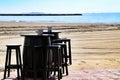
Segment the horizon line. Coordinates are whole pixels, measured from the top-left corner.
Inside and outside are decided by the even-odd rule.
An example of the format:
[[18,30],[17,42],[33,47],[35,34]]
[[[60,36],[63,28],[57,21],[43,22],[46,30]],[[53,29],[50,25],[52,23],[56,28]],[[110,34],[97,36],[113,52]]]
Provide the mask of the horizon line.
[[81,14],[73,14],[75,13],[71,14],[11,14],[13,13],[9,14],[5,14],[3,13],[1,14],[0,15],[1,16],[74,16],[83,15]]

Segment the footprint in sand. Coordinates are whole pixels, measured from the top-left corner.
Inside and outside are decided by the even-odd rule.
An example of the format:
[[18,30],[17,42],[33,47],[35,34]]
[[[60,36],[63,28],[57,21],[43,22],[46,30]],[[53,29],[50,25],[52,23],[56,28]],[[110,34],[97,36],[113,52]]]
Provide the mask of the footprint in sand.
[[81,61],[81,63],[87,63],[85,61]]

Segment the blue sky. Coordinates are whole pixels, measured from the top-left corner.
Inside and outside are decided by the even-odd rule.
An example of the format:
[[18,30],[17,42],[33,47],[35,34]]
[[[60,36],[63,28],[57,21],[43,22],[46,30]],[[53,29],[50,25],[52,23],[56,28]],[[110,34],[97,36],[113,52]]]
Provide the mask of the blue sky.
[[54,13],[85,13],[90,12],[88,13],[105,12],[120,12],[120,0],[0,0],[0,13],[16,13],[31,12],[39,12]]

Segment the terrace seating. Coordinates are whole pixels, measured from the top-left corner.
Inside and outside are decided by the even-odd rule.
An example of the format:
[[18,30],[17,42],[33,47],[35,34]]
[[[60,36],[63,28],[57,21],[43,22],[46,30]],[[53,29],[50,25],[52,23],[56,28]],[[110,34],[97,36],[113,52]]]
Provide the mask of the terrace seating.
[[[52,75],[52,73],[55,77],[56,76],[56,72],[59,74],[57,75],[58,77],[57,76],[58,80],[60,80],[62,77],[62,59],[61,50],[61,46],[59,45],[49,45],[48,48],[47,58],[47,62],[46,71],[47,73]],[[51,59],[51,57],[52,57],[52,58]]]
[[[20,47],[22,45],[5,45],[7,46],[7,50],[5,64],[4,77],[5,80],[7,77],[11,76],[10,75],[10,69],[17,69],[17,74],[18,80],[20,79],[20,71],[22,75],[22,64],[21,60]],[[12,50],[16,50],[16,64],[12,64],[11,61],[11,55],[12,57],[11,53],[12,55]],[[6,76],[7,70],[8,72],[8,74],[6,78]]]
[[68,75],[68,71],[67,58],[67,53],[66,44],[62,43],[51,43],[54,45],[60,45],[61,46],[61,50],[62,60],[62,65],[63,75],[65,72],[66,70],[66,75]]
[[66,38],[60,38],[53,40],[53,43],[65,43],[67,48],[66,47],[67,51],[67,60],[68,58],[67,63],[68,65],[72,65],[72,61],[71,50],[71,40]]
[[71,65],[72,65],[72,61],[71,52],[71,40],[70,39],[62,38],[57,38],[59,39],[54,39],[52,43],[55,44],[60,44],[62,47],[62,52],[63,58],[62,56],[63,60],[63,72],[64,74],[66,70],[66,75],[68,75],[68,66]]

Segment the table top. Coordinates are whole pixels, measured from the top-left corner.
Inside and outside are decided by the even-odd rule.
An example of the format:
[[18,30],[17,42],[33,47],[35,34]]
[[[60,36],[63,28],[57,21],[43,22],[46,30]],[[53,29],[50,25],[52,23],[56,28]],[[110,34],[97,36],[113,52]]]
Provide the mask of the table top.
[[61,33],[61,32],[57,30],[53,30],[50,32],[47,31],[49,30],[43,30],[43,33]]
[[42,34],[40,35],[36,34],[23,34],[20,36],[31,37],[44,37],[55,36],[52,34]]

